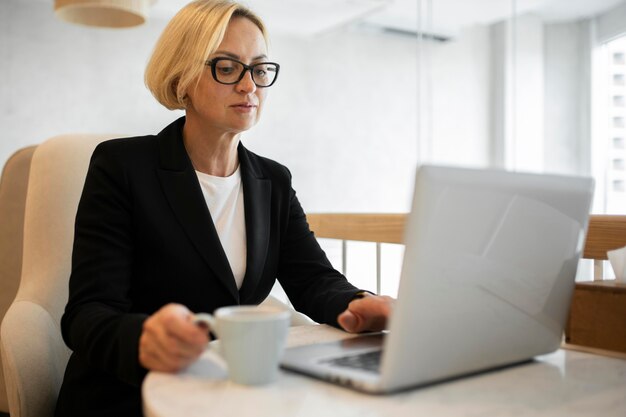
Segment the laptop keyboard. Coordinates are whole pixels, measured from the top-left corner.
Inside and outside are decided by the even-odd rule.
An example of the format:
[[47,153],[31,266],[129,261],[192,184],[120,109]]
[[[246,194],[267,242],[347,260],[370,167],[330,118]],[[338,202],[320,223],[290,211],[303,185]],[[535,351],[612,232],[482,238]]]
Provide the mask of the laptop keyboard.
[[380,365],[382,350],[376,350],[358,354],[321,360],[320,363],[330,365],[350,368],[363,370],[371,372],[378,373],[380,368]]

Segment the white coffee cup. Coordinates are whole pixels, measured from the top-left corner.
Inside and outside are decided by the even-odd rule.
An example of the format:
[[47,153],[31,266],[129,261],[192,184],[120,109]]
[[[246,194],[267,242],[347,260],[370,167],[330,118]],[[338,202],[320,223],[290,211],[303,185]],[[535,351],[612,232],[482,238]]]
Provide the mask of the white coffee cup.
[[290,318],[290,311],[281,308],[269,306],[231,306],[217,309],[213,314],[201,313],[194,315],[194,322],[207,324],[210,329],[219,339],[221,354],[227,363],[229,376],[233,382],[248,385],[260,385],[270,383],[276,380],[278,376],[279,362],[285,348]]

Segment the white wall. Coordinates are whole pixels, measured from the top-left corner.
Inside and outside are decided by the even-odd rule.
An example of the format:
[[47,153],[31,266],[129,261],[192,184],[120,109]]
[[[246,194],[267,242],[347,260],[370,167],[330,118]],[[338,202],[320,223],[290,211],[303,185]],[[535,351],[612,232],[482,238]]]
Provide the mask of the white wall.
[[626,32],[626,2],[623,3],[608,11],[602,14],[596,18],[597,30],[597,40],[600,42],[605,42],[622,35]]
[[[600,44],[626,32],[626,1],[624,3],[594,18],[575,21],[547,24],[544,31],[545,63],[544,69],[545,75],[545,145],[544,162],[546,171],[566,174],[593,175],[592,144],[594,136],[603,133],[604,120],[595,120],[596,115],[602,111],[604,97],[598,98],[598,86],[602,84],[598,78],[601,74],[594,74],[599,54],[597,48]],[[596,199],[603,195],[603,180],[599,175],[596,184]],[[594,210],[598,210],[602,205],[597,203]]]
[[516,81],[514,97],[515,102],[514,106],[515,118],[513,127],[514,131],[512,168],[526,171],[543,172],[544,168],[542,155],[544,154],[544,55],[544,24],[537,15],[527,14],[518,18],[516,25],[517,34],[516,41],[516,56],[514,61]]
[[153,46],[163,26],[163,22],[152,21],[147,25],[136,29],[116,30],[85,28],[60,22],[53,15],[52,4],[23,2],[16,0],[1,0],[0,5],[0,124],[3,130],[0,145],[0,161],[4,162],[13,151],[26,145],[38,143],[54,135],[71,132],[136,134],[154,132],[176,116],[158,105],[143,85],[143,70]]
[[544,76],[543,23],[538,16],[530,14],[517,17],[515,22],[506,21],[492,25],[491,30],[492,55],[491,60],[492,77],[491,86],[492,97],[491,106],[491,161],[494,166],[501,168],[525,171],[543,171],[544,138],[543,134],[544,118],[543,108],[544,96]]
[[[491,80],[490,61],[491,57],[490,32],[488,26],[475,26],[463,30],[459,36],[447,42],[435,44],[431,47],[432,57],[431,79],[432,83],[432,159],[435,163],[469,166],[489,166],[490,128],[490,92]],[[424,114],[424,118],[430,115]]]
[[[244,135],[244,142],[252,149],[285,163],[293,170],[295,184],[308,211],[394,211],[407,210],[414,166],[417,161],[417,45],[414,37],[350,28],[344,29],[313,39],[274,37],[271,54],[282,66],[279,82],[272,89],[261,125]],[[0,124],[3,128],[3,139],[0,143],[0,163],[17,149],[60,133],[83,132],[134,134],[155,133],[181,113],[161,108],[143,86],[143,70],[152,48],[166,22],[153,18],[146,26],[125,30],[92,29],[58,22],[47,2],[0,1]],[[533,137],[532,152],[549,172],[582,173],[588,171],[588,133],[581,118],[589,75],[583,65],[586,58],[584,44],[589,28],[589,23],[566,23],[542,26],[534,17],[519,19],[518,96],[525,100],[517,120],[519,141]],[[430,44],[428,80],[433,113],[423,108],[422,120],[431,120],[430,160],[440,163],[483,166],[497,164],[497,132],[489,129],[504,118],[506,99],[498,100],[497,91],[505,92],[506,79],[499,79],[490,63],[506,64],[506,47],[503,31],[484,26],[466,28],[450,42]],[[598,18],[599,37],[619,32],[618,17],[626,12],[624,5]],[[541,151],[536,138],[543,136],[545,151]],[[541,112],[545,94],[545,127]]]
[[546,25],[544,45],[545,49],[545,125],[544,130],[545,142],[544,165],[547,172],[567,174],[590,174],[590,132],[589,128],[590,114],[591,67],[590,54],[590,21],[579,21]]
[[408,207],[416,158],[416,78],[415,39],[407,36],[347,29],[313,39],[274,38],[271,47],[271,56],[282,64],[279,82],[272,90],[262,121],[257,128],[245,134],[244,141],[251,149],[287,164],[294,174],[294,184],[307,211],[406,211]]
[[[244,142],[252,149],[286,164],[294,173],[294,184],[307,211],[408,211],[417,154],[417,45],[415,37],[353,27],[343,29],[312,39],[277,36],[272,39],[271,56],[282,64],[279,82],[272,88],[261,124],[244,135]],[[0,143],[0,162],[17,149],[61,133],[77,132],[114,133],[133,135],[155,133],[181,113],[162,109],[143,86],[143,71],[153,46],[166,22],[152,18],[147,25],[135,29],[115,30],[86,28],[57,21],[48,3],[3,0],[0,4],[0,76],[3,80],[0,92],[0,122],[3,127],[3,139]],[[493,81],[490,66],[492,55],[490,28],[482,26],[464,29],[459,37],[448,42],[430,44],[429,77],[432,113],[423,110],[422,119],[431,121],[431,160],[438,163],[483,166],[490,165]]]
[[[272,89],[263,119],[259,126],[244,135],[244,141],[253,150],[278,160],[292,169],[295,185],[305,208],[311,211],[407,211],[416,157],[416,80],[415,37],[346,29],[314,39],[276,38],[272,40],[271,54],[282,65],[279,81]],[[21,147],[40,142],[54,135],[73,132],[116,133],[132,135],[155,133],[180,114],[160,107],[143,85],[144,67],[165,22],[153,19],[145,26],[124,30],[93,29],[72,25],[56,20],[50,4],[3,0],[0,4],[0,122],[4,135],[0,143],[0,161],[4,162],[12,152]]]

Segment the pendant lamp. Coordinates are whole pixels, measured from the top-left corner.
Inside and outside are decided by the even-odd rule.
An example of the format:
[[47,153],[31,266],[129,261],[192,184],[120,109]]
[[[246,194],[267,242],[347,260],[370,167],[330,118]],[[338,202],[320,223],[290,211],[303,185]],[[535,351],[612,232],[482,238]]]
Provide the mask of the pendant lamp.
[[143,24],[147,20],[148,8],[156,0],[55,0],[54,5],[55,14],[62,20],[72,23],[90,26],[113,28],[126,28]]

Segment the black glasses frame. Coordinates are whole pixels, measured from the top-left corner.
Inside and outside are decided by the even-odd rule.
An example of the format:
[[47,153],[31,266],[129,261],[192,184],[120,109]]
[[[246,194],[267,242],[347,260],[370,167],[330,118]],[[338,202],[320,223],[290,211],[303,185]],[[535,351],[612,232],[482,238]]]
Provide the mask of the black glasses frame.
[[[239,83],[243,78],[246,72],[250,71],[252,79],[255,85],[259,88],[266,88],[272,86],[275,82],[278,76],[280,65],[274,62],[264,62],[256,63],[251,65],[247,65],[242,62],[232,58],[221,57],[208,60],[204,64],[211,67],[211,72],[214,80],[221,84],[228,85],[233,85]],[[216,73],[216,64],[224,60],[232,61],[241,65],[243,69],[239,76],[237,80],[232,82],[224,82],[219,80]],[[268,64],[274,65],[276,68],[276,73],[272,82],[268,85],[260,85],[256,82],[253,71],[255,67]]]

